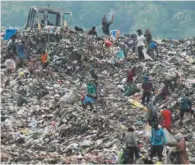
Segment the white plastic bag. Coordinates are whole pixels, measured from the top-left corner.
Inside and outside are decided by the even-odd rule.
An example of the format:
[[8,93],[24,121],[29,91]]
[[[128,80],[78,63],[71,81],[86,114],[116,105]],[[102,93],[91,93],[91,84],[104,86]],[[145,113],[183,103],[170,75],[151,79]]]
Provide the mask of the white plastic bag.
[[143,136],[150,138],[151,136],[151,125],[150,127],[148,123],[147,123],[144,129],[144,131],[145,135]]
[[5,65],[7,70],[11,69],[14,70],[15,70],[16,66],[15,62],[11,59],[7,59],[4,64]]
[[59,99],[60,102],[73,104],[79,101],[80,99],[79,95],[77,95],[75,91],[70,91],[72,92],[67,93]]
[[146,53],[146,49],[143,49],[144,59],[147,60],[152,60],[153,62],[153,59]]

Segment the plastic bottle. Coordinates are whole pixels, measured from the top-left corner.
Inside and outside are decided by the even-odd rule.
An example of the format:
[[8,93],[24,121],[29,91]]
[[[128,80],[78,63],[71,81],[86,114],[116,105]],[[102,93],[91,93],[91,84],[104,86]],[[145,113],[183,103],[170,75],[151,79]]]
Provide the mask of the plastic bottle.
[[32,130],[36,130],[37,124],[37,122],[35,118],[33,117],[30,124]]

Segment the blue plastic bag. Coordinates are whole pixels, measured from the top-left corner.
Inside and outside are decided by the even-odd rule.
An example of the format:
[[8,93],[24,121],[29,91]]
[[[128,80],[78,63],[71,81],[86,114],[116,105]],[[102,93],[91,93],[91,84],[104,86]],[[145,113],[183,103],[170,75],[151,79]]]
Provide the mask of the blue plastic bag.
[[151,42],[149,46],[150,49],[156,49],[157,48],[157,44],[153,42]]
[[118,58],[120,58],[124,59],[125,58],[124,53],[121,49],[117,54]]
[[17,29],[6,29],[6,30],[3,40],[8,40],[14,35],[17,33]]

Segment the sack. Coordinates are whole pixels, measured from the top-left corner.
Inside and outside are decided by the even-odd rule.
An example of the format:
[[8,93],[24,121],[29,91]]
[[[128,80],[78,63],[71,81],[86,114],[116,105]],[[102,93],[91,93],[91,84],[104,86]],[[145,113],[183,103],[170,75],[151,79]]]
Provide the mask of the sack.
[[11,69],[10,70],[12,69],[15,70],[16,66],[15,62],[11,59],[7,59],[4,64],[5,65],[7,70]]
[[107,13],[105,16],[105,20],[107,24],[112,24],[113,22],[113,17],[112,13]]
[[173,136],[168,132],[166,128],[162,129],[164,130],[164,133],[168,144],[175,145],[177,144],[177,142]]
[[153,131],[153,136],[154,140],[156,143],[160,143],[162,140],[162,132],[158,130],[159,131]]

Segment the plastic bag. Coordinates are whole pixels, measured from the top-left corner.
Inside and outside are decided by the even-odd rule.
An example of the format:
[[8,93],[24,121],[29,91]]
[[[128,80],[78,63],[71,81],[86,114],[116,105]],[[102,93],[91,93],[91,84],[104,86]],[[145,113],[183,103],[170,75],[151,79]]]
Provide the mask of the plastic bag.
[[11,59],[7,59],[4,64],[6,67],[6,69],[10,70],[8,69],[15,70],[16,66],[15,62]]
[[175,145],[177,144],[177,142],[173,136],[168,132],[166,128],[163,128],[166,139],[168,144]]
[[146,49],[143,49],[144,59],[147,60],[152,60],[153,62],[153,59],[146,53]]
[[147,123],[144,129],[145,137],[146,137],[150,138],[151,136],[151,126]]
[[71,104],[75,103],[80,100],[80,98],[74,91],[70,91],[72,92],[67,93],[59,99],[60,102],[69,103],[73,103]]
[[124,53],[121,49],[117,54],[118,58],[120,58],[124,59],[125,58]]

